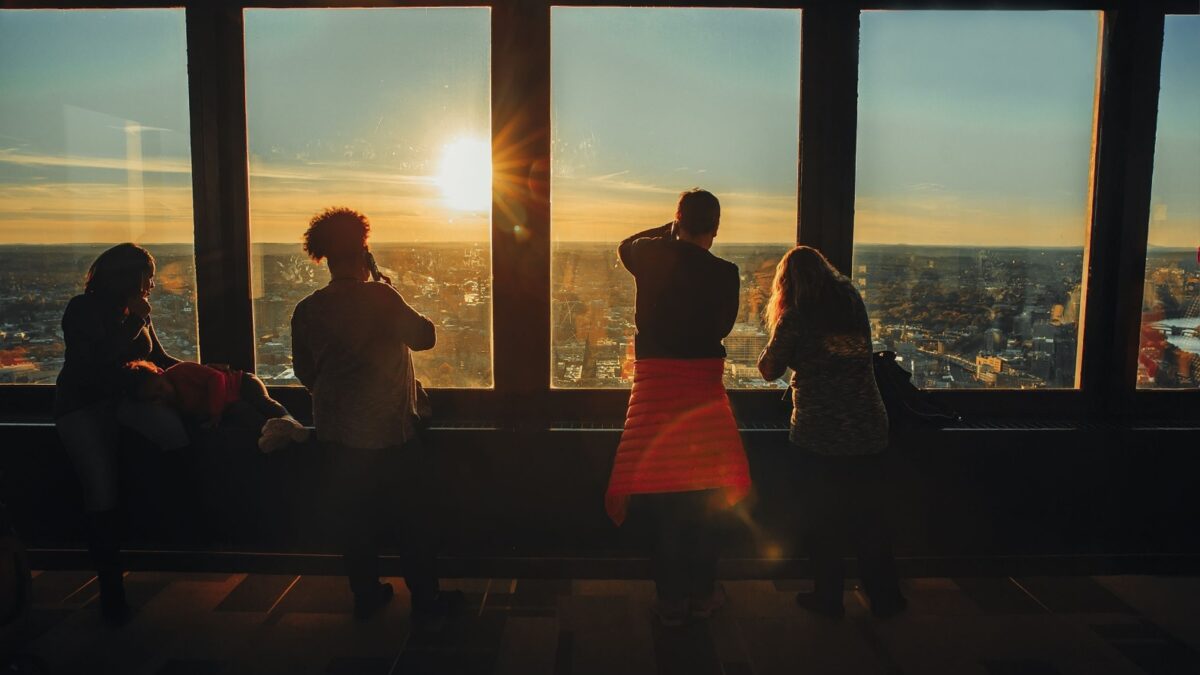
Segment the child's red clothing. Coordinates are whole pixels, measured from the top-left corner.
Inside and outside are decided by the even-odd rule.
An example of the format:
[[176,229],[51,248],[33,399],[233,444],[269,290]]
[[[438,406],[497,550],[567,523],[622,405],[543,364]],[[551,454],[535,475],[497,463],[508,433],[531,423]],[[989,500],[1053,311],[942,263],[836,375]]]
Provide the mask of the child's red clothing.
[[237,370],[223,371],[197,363],[184,361],[165,369],[164,373],[176,390],[179,409],[183,412],[201,418],[217,419],[226,407],[239,399],[243,373]]

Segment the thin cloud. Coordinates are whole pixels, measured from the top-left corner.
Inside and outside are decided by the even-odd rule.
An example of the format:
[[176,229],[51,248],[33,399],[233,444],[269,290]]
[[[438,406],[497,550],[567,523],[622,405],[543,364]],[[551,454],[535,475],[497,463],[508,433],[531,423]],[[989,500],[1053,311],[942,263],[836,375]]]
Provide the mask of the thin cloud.
[[122,158],[69,155],[56,155],[30,154],[19,152],[14,149],[0,149],[0,162],[20,166],[37,166],[98,169],[126,171],[139,171],[149,173],[182,174],[192,173],[190,160],[182,158]]

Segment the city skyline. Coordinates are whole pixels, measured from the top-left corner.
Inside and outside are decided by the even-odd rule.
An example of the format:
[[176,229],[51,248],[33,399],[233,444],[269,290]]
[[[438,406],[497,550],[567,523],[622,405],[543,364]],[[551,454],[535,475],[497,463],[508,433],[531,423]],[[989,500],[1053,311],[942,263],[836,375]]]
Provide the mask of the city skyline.
[[[1029,388],[1074,386],[1082,303],[1082,251],[1075,249],[990,248],[865,245],[858,249],[852,274],[866,301],[875,348],[896,350],[918,386],[929,388]],[[492,305],[487,242],[473,244],[385,243],[375,248],[380,264],[409,302],[438,325],[438,347],[414,355],[420,377],[431,387],[487,387],[492,382]],[[556,243],[550,315],[552,387],[627,387],[632,370],[633,282],[619,265],[611,242],[586,243]],[[52,383],[63,354],[58,319],[67,300],[78,292],[87,265],[108,244],[0,245],[0,382]],[[1138,387],[1197,386],[1200,360],[1192,330],[1200,317],[1200,265],[1191,249],[1152,249],[1148,260]],[[293,244],[256,244],[252,250],[255,340],[258,374],[272,384],[294,384],[290,358],[290,313],[300,298],[324,284],[327,276]],[[768,335],[760,319],[776,263],[786,244],[728,244],[715,247],[713,252],[736,263],[742,273],[737,322],[727,339],[726,384],[733,389],[779,386],[761,381],[755,363]],[[158,261],[157,287],[152,298],[159,335],[173,355],[198,358],[194,256],[189,243],[151,246]]]

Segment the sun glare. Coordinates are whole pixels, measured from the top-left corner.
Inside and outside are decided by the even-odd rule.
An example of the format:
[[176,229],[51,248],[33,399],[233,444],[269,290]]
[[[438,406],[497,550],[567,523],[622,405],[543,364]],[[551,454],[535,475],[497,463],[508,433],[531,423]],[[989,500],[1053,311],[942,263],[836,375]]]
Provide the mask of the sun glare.
[[451,208],[464,211],[485,211],[491,208],[491,149],[488,143],[478,138],[464,137],[447,144],[443,149],[437,181],[442,193],[444,202]]

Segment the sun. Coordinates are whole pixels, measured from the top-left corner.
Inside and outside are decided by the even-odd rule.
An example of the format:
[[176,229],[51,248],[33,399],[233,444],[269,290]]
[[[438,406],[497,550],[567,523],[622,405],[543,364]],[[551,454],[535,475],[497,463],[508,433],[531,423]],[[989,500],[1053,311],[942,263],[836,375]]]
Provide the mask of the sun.
[[461,137],[444,146],[441,158],[439,171],[436,180],[441,190],[444,202],[450,208],[463,211],[486,211],[491,209],[491,146],[482,139],[471,137]]

